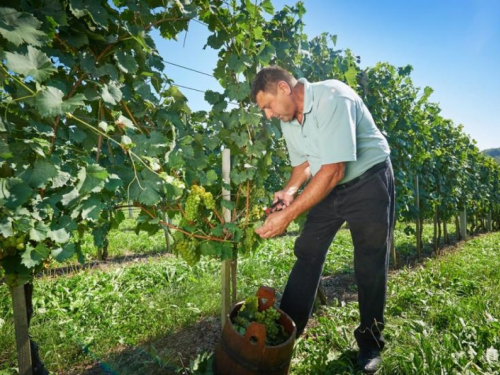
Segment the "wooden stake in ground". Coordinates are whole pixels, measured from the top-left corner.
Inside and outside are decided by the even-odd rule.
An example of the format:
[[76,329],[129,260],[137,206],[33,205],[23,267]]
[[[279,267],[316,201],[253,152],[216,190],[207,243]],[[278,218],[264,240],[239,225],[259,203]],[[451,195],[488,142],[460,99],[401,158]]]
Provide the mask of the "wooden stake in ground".
[[33,375],[30,342],[28,329],[27,312],[24,285],[22,285],[10,289],[13,305],[16,341],[17,346],[19,370],[19,375]]
[[[231,274],[231,260],[224,260],[222,263],[222,298],[221,321],[222,330],[224,327],[226,316],[230,310],[231,292],[230,294]],[[224,149],[222,155],[222,176],[224,184],[230,185],[230,149]],[[231,211],[225,207],[223,207],[223,211],[224,221],[227,223],[231,221]],[[230,200],[230,191],[223,186],[222,191],[222,196],[224,200]]]
[[466,240],[467,236],[467,229],[466,224],[467,226],[466,212],[466,208],[465,205],[463,211],[460,212],[460,226],[461,236],[461,240]]
[[420,206],[419,186],[419,182],[418,175],[416,175],[415,178],[415,185],[416,205],[417,209],[416,228],[416,238],[417,256],[420,260],[421,256],[421,251],[422,247],[421,243],[421,235],[422,231],[421,227]]
[[[171,249],[169,235],[169,229],[167,226],[163,226],[164,234],[165,235],[166,249],[167,253],[171,253]],[[167,223],[168,224],[170,224],[170,219],[167,215],[165,211],[162,212],[163,221]]]

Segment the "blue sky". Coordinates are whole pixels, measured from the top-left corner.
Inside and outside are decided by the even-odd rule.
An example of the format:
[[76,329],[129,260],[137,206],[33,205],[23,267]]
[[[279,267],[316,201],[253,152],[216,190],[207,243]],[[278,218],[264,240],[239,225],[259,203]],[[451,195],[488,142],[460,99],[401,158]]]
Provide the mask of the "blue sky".
[[[310,37],[326,32],[337,35],[337,47],[342,50],[348,48],[361,57],[361,67],[372,66],[379,62],[387,62],[396,66],[413,65],[412,79],[415,85],[421,87],[430,86],[435,90],[430,100],[439,103],[443,116],[464,125],[464,131],[477,141],[477,146],[481,149],[500,147],[500,92],[500,0],[409,0],[405,1],[387,0],[370,1],[366,0],[349,1],[345,0],[304,0],[306,12],[304,18],[306,34]],[[203,50],[208,34],[204,25],[191,21],[188,34],[180,34],[178,42],[155,39],[160,53],[165,60],[210,74],[217,63],[217,53],[208,47]],[[218,90],[219,86],[213,78],[185,70],[168,64],[165,73],[178,84],[202,90]],[[209,109],[200,92],[183,89],[193,109]],[[293,5],[295,1],[273,0],[274,7],[277,11],[285,5]]]

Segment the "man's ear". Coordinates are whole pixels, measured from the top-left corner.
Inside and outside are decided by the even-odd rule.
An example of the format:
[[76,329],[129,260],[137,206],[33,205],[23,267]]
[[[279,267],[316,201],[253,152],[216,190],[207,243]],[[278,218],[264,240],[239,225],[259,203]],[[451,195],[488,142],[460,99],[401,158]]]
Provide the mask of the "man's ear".
[[285,93],[283,94],[289,95],[291,92],[292,91],[290,87],[287,82],[283,81],[279,81],[277,85],[277,91],[280,92]]

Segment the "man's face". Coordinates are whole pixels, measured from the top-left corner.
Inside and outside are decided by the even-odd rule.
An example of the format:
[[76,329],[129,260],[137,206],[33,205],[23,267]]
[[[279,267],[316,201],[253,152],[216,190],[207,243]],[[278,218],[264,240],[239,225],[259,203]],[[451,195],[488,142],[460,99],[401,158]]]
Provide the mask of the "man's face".
[[292,121],[295,117],[296,113],[296,107],[291,94],[291,90],[287,83],[281,80],[277,85],[276,93],[272,93],[261,91],[258,92],[256,96],[256,102],[259,107],[264,113],[267,119],[276,118],[280,119],[281,121],[288,122]]

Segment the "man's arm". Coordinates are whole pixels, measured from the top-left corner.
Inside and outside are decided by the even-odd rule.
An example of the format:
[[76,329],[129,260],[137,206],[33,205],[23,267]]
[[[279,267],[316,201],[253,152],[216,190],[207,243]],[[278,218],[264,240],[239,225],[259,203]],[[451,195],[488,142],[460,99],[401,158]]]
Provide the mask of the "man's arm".
[[304,190],[293,203],[284,210],[271,214],[266,220],[263,226],[255,231],[263,238],[269,238],[281,234],[295,218],[315,205],[325,198],[328,194],[343,177],[345,169],[345,163],[341,162],[342,163],[324,164],[308,184]]
[[299,188],[309,179],[311,174],[309,164],[307,161],[295,167],[293,167],[290,179],[286,185],[282,190],[275,193],[274,202],[275,202],[279,199],[283,200],[284,205],[277,208],[282,209],[291,204]]

